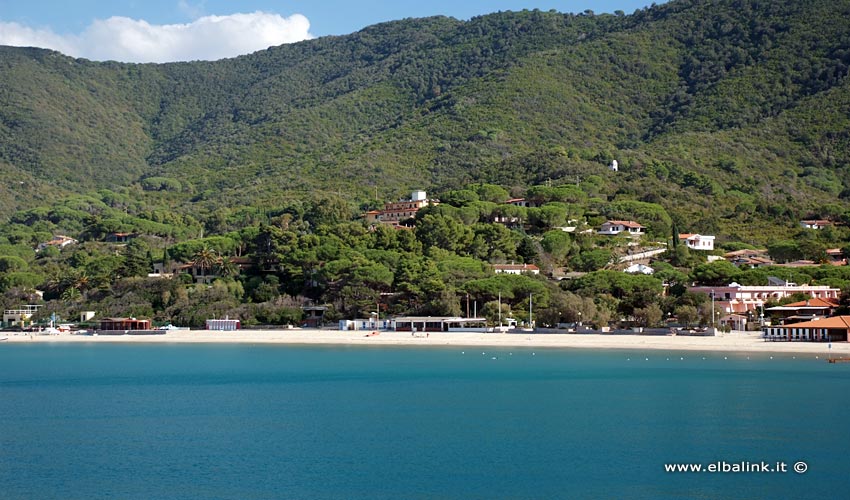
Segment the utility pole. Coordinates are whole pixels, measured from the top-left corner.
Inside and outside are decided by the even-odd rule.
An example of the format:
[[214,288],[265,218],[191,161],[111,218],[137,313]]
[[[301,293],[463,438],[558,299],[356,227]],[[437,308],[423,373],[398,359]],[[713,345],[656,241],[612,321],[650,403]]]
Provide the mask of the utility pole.
[[711,328],[714,328],[714,290],[712,287],[711,292]]

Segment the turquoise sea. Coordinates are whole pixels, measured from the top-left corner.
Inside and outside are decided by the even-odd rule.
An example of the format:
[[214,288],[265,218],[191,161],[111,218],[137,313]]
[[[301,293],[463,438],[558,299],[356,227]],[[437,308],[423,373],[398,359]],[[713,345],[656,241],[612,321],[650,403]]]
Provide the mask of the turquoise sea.
[[[93,344],[0,344],[0,499],[266,499],[289,498],[377,499],[694,498],[843,498],[850,489],[847,459],[850,448],[850,364],[829,365],[822,357],[702,353],[524,349],[303,347],[255,345],[124,345]],[[785,462],[788,472],[665,473],[664,463],[736,463]],[[796,462],[806,462],[806,473],[793,472]]]

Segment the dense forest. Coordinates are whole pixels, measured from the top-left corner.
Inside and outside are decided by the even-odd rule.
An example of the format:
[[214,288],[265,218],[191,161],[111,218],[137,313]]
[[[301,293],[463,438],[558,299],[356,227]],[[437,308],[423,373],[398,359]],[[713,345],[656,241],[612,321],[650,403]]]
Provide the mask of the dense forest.
[[[549,324],[581,315],[600,323],[627,317],[649,324],[668,313],[696,316],[706,302],[683,291],[686,283],[765,282],[769,269],[741,270],[674,247],[677,232],[716,235],[720,250],[765,247],[776,262],[826,260],[826,249],[849,247],[850,149],[850,1],[676,0],[630,13],[501,12],[464,21],[439,17],[383,23],[346,36],[319,38],[221,61],[160,64],[94,62],[40,49],[0,47],[0,290],[4,307],[43,301],[42,316],[54,311],[68,318],[83,309],[197,326],[204,318],[228,315],[259,323],[297,323],[304,302],[328,304],[337,317],[361,316],[378,306],[389,313],[445,314],[461,312],[461,298],[472,294],[491,316],[499,293],[515,316],[522,318],[524,296],[540,295],[540,312]],[[617,269],[618,257],[633,250],[633,241],[559,229],[569,225],[593,229],[609,218],[637,220],[649,229],[641,247],[671,246],[653,276],[630,276]],[[368,226],[360,214],[410,194],[423,188],[443,203],[420,211],[407,230]],[[493,276],[488,263],[535,262],[545,273],[589,273],[560,283],[533,276]],[[219,280],[199,287],[187,274],[172,280],[147,278],[155,264],[176,269],[187,264],[214,269]],[[795,268],[796,281],[845,286],[850,278],[840,267]],[[36,251],[37,246],[60,234],[75,238],[79,244]],[[801,219],[827,219],[835,224],[825,231],[802,231]],[[512,196],[536,200],[533,209],[504,204]],[[127,242],[109,241],[118,233],[132,235]]]

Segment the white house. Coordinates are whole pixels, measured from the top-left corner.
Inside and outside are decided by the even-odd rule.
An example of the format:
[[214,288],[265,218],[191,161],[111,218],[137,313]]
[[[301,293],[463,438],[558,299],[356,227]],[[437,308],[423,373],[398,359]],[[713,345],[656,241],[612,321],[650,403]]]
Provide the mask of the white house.
[[537,265],[529,264],[494,264],[493,267],[495,273],[517,274],[517,275],[527,273],[536,275],[539,274],[540,270]]
[[364,213],[364,217],[368,223],[383,223],[394,226],[398,226],[403,221],[415,217],[419,209],[429,205],[437,204],[438,200],[428,200],[426,191],[418,190],[412,192],[410,199],[396,201],[385,203],[383,210],[374,210]]
[[679,239],[685,242],[687,248],[694,250],[710,251],[714,250],[714,244],[715,236],[713,236],[685,233],[687,234],[679,234]]
[[835,224],[831,221],[827,220],[803,220],[799,222],[801,227],[807,229],[821,229],[829,226],[833,226]]
[[52,246],[61,249],[69,245],[78,243],[77,240],[67,236],[61,235],[56,235],[49,241],[38,244],[36,251],[40,251],[48,247]]
[[838,300],[841,289],[822,285],[800,285],[790,284],[782,285],[772,284],[765,286],[745,286],[734,282],[726,286],[701,286],[689,287],[689,291],[695,293],[703,293],[714,297],[716,306],[726,313],[744,313],[757,310],[769,301],[776,301],[795,294],[804,294],[812,298]]
[[613,221],[608,221],[602,224],[598,233],[602,235],[616,235],[626,231],[629,235],[644,235],[646,228],[638,223],[633,221],[627,221],[611,220]]
[[654,269],[651,267],[643,264],[635,263],[625,269],[624,272],[632,274],[638,274],[638,273],[647,275],[651,275],[654,273]]
[[36,314],[41,305],[24,305],[14,309],[4,310],[3,317],[3,326],[24,326],[30,321],[32,316]]

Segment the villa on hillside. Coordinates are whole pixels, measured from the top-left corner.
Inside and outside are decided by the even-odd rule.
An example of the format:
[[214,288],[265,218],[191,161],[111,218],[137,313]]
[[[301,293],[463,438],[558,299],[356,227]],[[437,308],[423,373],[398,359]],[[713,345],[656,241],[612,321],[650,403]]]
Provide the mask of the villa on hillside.
[[524,198],[512,198],[505,201],[504,204],[510,204],[519,207],[524,207],[529,208],[542,206],[541,205],[540,201],[536,200],[531,200]]
[[[176,273],[184,272],[191,275],[194,282],[198,284],[209,284],[222,276],[219,266],[201,266],[199,263],[192,262],[180,265],[175,268]],[[234,270],[238,273],[254,267],[255,265],[251,258],[242,256],[244,257],[231,257],[227,258]],[[162,276],[166,276],[163,272]]]
[[525,274],[532,274],[536,275],[540,273],[539,267],[533,264],[515,264],[493,264],[492,266],[495,273],[516,274],[516,275]]
[[840,289],[827,286],[799,285],[794,284],[759,286],[745,286],[734,282],[726,286],[699,286],[689,287],[689,291],[695,293],[704,293],[714,298],[716,307],[720,308],[726,313],[747,313],[762,308],[766,302],[777,301],[795,294],[804,294],[814,299],[838,300]]
[[685,233],[678,235],[680,241],[683,241],[689,249],[694,250],[710,251],[714,250],[714,244],[715,236],[712,236],[696,234]]
[[766,249],[742,249],[724,254],[723,258],[737,267],[756,268],[775,265],[774,261],[770,258]]
[[635,274],[639,274],[650,275],[654,274],[654,269],[647,265],[640,263],[635,263],[624,269],[624,273]]
[[778,326],[766,326],[762,328],[764,339],[772,341],[785,341],[843,342],[847,342],[850,331],[850,316],[837,316],[829,318]]
[[112,243],[125,244],[135,238],[139,236],[137,233],[123,232],[114,232],[107,235],[105,239],[106,243]]
[[832,248],[825,251],[827,258],[827,263],[835,265],[847,265],[847,260],[842,249],[840,248]]
[[374,210],[366,212],[364,215],[366,222],[371,224],[380,223],[387,224],[396,227],[400,227],[403,222],[416,216],[417,211],[425,206],[438,204],[438,200],[429,200],[425,191],[413,191],[411,195],[410,199],[385,203],[383,210]]
[[800,221],[800,226],[805,229],[821,229],[835,225],[833,221],[822,219],[814,219],[812,220],[804,220]]
[[76,244],[79,242],[75,239],[67,236],[61,235],[56,235],[50,240],[39,244],[36,249],[37,252],[49,247],[53,247],[61,249],[69,245]]
[[634,221],[611,220],[602,224],[598,232],[601,235],[616,235],[625,232],[631,236],[637,236],[645,234],[646,228],[640,224]]

